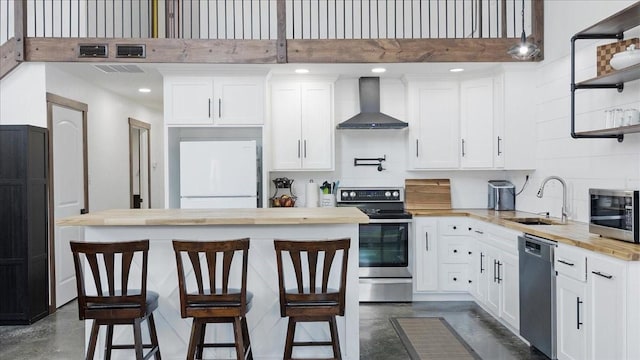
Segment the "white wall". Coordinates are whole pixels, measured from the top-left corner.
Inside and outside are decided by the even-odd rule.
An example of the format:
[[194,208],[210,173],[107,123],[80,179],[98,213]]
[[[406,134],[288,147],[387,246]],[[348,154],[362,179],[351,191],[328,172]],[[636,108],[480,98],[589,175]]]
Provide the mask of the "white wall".
[[[621,189],[626,188],[640,189],[640,134],[626,134],[622,144],[612,139],[571,139],[570,131],[570,38],[576,33],[630,5],[636,1],[586,1],[578,2],[570,0],[564,1],[545,1],[545,59],[538,68],[537,95],[534,101],[537,125],[536,144],[537,171],[531,178],[531,184],[518,199],[517,209],[534,212],[551,211],[551,216],[560,216],[562,192],[558,182],[550,182],[543,198],[539,199],[535,195],[543,179],[551,175],[561,176],[568,183],[568,205],[570,218],[584,222],[588,221],[588,188],[593,187]],[[604,110],[615,107],[626,108],[640,108],[640,80],[625,84],[624,92],[620,94],[613,90],[581,90],[576,93],[576,129],[583,129],[604,127]],[[576,82],[596,76],[596,46],[616,41],[612,40],[591,41],[583,40],[576,42]],[[625,38],[638,37],[640,29],[636,28],[626,33]]]
[[88,117],[89,195],[90,209],[94,211],[115,208],[129,208],[129,131],[128,118],[131,117],[151,124],[151,204],[153,208],[164,208],[163,160],[163,132],[162,113],[139,105],[125,98],[102,89],[82,79],[64,72],[52,66],[46,66],[46,82],[47,92],[88,104]]
[[0,124],[5,125],[13,125],[26,124],[47,128],[47,113],[45,79],[45,67],[44,63],[23,63],[11,72],[4,78],[0,82]]

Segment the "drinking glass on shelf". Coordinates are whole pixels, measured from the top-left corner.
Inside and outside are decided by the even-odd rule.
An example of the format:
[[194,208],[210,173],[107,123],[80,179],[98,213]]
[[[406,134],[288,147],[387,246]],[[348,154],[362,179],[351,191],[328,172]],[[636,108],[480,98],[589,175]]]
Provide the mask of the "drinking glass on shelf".
[[613,109],[613,119],[614,127],[619,127],[624,126],[624,112],[622,109],[618,108],[619,109]]
[[605,110],[605,128],[610,128],[614,127],[614,110]]
[[629,108],[624,111],[624,122],[626,126],[635,125],[640,123],[640,111],[637,109]]

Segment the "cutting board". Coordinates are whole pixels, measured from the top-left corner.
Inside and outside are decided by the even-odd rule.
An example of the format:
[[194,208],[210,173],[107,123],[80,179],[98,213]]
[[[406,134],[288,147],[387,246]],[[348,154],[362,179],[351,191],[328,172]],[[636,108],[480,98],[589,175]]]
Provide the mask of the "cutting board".
[[449,179],[405,179],[405,208],[408,210],[431,209],[451,209],[451,192]]

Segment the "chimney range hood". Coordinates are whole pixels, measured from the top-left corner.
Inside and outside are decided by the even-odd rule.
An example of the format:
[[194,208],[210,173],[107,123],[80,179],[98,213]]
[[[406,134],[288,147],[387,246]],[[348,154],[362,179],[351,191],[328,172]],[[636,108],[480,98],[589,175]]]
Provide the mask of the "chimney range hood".
[[359,81],[360,113],[336,126],[337,129],[400,129],[408,127],[408,123],[399,120],[380,112],[380,77],[360,77]]

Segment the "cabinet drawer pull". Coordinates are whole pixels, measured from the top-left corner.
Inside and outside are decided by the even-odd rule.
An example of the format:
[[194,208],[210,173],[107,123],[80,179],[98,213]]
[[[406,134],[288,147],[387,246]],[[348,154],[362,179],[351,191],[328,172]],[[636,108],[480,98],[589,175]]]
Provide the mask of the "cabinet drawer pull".
[[494,260],[494,282],[497,282],[498,277],[497,276],[497,262],[498,261]]
[[301,156],[301,140],[298,140],[298,156],[296,157],[300,158]]
[[419,157],[419,139],[416,139],[416,157]]
[[576,307],[577,313],[577,329],[579,330],[581,325],[583,325],[583,324],[580,320],[580,304],[584,303],[581,301],[579,297],[577,297]]
[[453,230],[456,230],[457,228],[457,226],[453,226]]
[[608,274],[597,271],[592,271],[593,274],[609,279],[612,279],[613,277],[613,275],[608,275]]
[[211,98],[209,98],[208,101],[208,117],[211,118]]
[[222,118],[221,113],[221,98],[219,98],[219,104],[218,108],[219,112],[219,118]]
[[428,232],[425,232],[425,244],[426,242],[425,250],[428,251],[429,251],[429,239]]
[[453,277],[453,281],[457,281],[457,277]]
[[303,150],[304,158],[308,157],[307,156],[307,141],[305,138],[304,143],[304,152]]
[[499,135],[497,138],[497,154],[499,157],[502,153],[500,145],[501,145],[502,139]]
[[497,280],[498,284],[500,284],[502,280],[501,275],[501,271],[500,269],[503,264],[498,261],[497,264],[498,273]]
[[571,263],[561,259],[558,259],[558,262],[569,266],[573,266],[576,264],[572,263]]
[[484,233],[482,231],[476,230],[475,229],[475,233],[482,235]]
[[483,273],[484,272],[483,263],[483,259],[485,255],[481,252],[480,253],[480,273]]
[[458,251],[459,250],[455,249],[454,248],[453,253],[457,253]]
[[462,150],[462,157],[466,156],[465,155],[465,140],[463,139],[461,140]]

